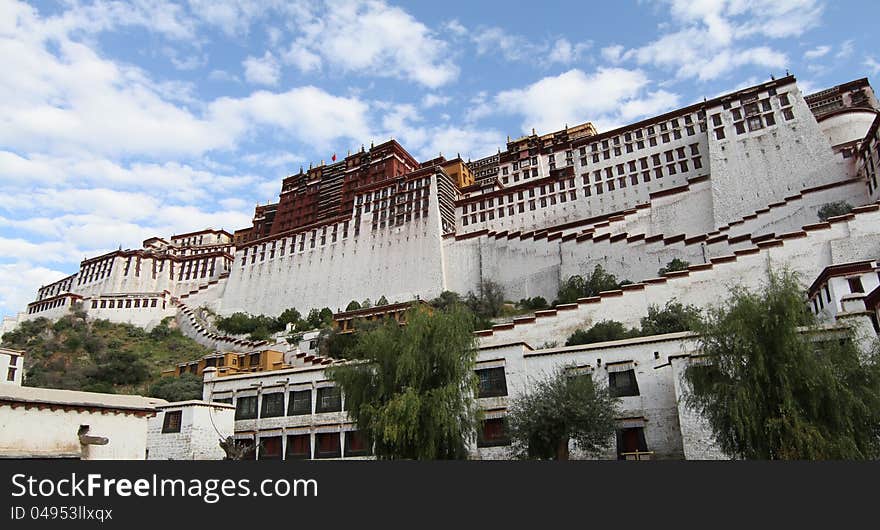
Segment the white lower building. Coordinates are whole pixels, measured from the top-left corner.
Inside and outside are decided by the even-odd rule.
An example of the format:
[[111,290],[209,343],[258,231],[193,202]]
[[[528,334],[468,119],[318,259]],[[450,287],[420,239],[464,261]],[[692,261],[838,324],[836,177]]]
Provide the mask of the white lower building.
[[93,460],[144,460],[147,453],[147,431],[149,419],[156,414],[156,406],[165,402],[159,399],[128,395],[121,395],[26,387],[15,385],[0,385],[0,458],[63,458]]
[[194,400],[156,405],[157,414],[149,422],[147,440],[147,460],[221,460],[227,455],[220,445],[220,441],[234,435],[234,406],[227,404]]

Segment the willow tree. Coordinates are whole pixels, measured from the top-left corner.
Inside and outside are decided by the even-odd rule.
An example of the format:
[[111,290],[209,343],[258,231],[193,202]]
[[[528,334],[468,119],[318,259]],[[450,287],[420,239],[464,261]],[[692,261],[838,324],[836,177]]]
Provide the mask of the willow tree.
[[548,376],[534,381],[529,391],[516,397],[511,405],[507,421],[508,430],[515,456],[522,458],[567,460],[569,456],[569,441],[574,440],[577,447],[585,453],[595,455],[610,446],[615,434],[615,419],[618,413],[617,399],[610,396],[607,387],[596,385],[590,374],[579,374],[572,368],[565,367]]
[[475,371],[476,344],[473,332],[473,316],[458,303],[443,311],[432,312],[413,307],[406,313],[406,325],[401,326],[391,318],[375,329],[361,332],[355,348],[347,354],[356,361],[328,369],[328,376],[342,388],[349,415],[374,444],[376,457],[384,459],[446,459],[467,458],[467,444],[475,438],[479,415],[475,398],[477,386]]
[[750,459],[872,459],[880,456],[880,364],[877,352],[866,354],[859,349],[851,332],[847,330],[821,330],[806,307],[803,292],[795,275],[787,271],[770,274],[767,283],[757,292],[736,288],[722,306],[709,310],[701,330],[700,349],[703,356],[686,370],[685,377],[691,388],[686,397],[688,404],[702,413],[710,425],[721,450],[733,457]]

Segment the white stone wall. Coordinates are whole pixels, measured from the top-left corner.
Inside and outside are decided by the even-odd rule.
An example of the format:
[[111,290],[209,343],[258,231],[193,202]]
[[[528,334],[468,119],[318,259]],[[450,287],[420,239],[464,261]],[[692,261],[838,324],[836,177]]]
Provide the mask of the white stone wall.
[[820,129],[834,147],[862,140],[865,136],[877,115],[876,111],[865,109],[851,109],[847,111],[825,117],[819,122]]
[[[10,457],[43,457],[50,458],[59,456],[76,457],[80,455],[85,460],[142,460],[146,458],[146,448],[148,417],[124,412],[115,414],[113,410],[70,410],[17,406],[13,408],[3,403],[0,407],[0,455]],[[107,445],[91,445],[84,448],[79,442],[78,431],[81,425],[90,425],[89,435],[106,437],[110,439]]]
[[[226,456],[218,441],[234,435],[234,407],[230,405],[197,401],[171,403],[157,407],[157,415],[149,420],[147,447],[149,460],[220,460]],[[165,414],[174,411],[181,411],[180,432],[162,432]]]
[[242,311],[255,314],[278,315],[287,308],[294,307],[304,314],[313,308],[329,307],[332,311],[340,311],[352,300],[377,299],[384,295],[391,302],[433,298],[444,290],[445,281],[441,252],[441,225],[436,190],[436,176],[432,176],[428,218],[412,219],[403,225],[372,230],[371,213],[363,216],[358,235],[354,235],[354,219],[345,238],[342,223],[338,223],[336,243],[331,239],[332,227],[328,229],[325,244],[320,243],[321,229],[317,229],[316,248],[310,248],[311,231],[307,234],[303,251],[299,249],[299,236],[292,254],[290,238],[285,238],[285,254],[278,252],[272,260],[267,250],[263,258],[262,244],[251,248],[259,251],[257,259],[251,264],[251,253],[243,266],[244,250],[237,250],[234,263],[222,297],[220,312],[226,314]]
[[[673,297],[683,303],[704,307],[717,303],[723,298],[728,286],[738,285],[757,288],[766,277],[767,264],[777,267],[787,265],[800,274],[804,283],[809,283],[827,266],[832,264],[833,248],[839,243],[859,237],[865,232],[877,232],[880,225],[880,212],[875,208],[867,208],[857,215],[815,228],[782,241],[763,242],[738,251],[734,258],[715,258],[715,262],[701,270],[675,274],[665,279],[627,287],[622,291],[608,293],[594,299],[582,299],[579,303],[515,320],[513,326],[497,326],[483,339],[488,344],[500,344],[522,341],[532,344],[542,344],[547,341],[563,341],[577,329],[586,328],[601,320],[618,320],[629,326],[638,326],[640,318],[646,315],[649,306],[653,304],[661,306]],[[844,262],[874,259],[877,255],[878,246],[869,245],[856,248],[850,246]]]
[[[770,100],[775,123],[760,129],[739,134],[735,131],[733,110],[739,108],[737,101],[729,110],[720,105],[707,109],[709,136],[710,165],[713,185],[713,204],[716,226],[722,226],[806,188],[843,180],[850,176],[852,165],[840,156],[833,153],[829,139],[824,135],[796,85],[792,84],[776,88],[777,95],[768,94],[766,90],[758,94],[758,98]],[[781,94],[787,94],[793,119],[785,119],[780,98]],[[720,116],[724,133],[724,139],[718,139],[715,134],[714,115]],[[762,116],[769,112],[761,111]]]

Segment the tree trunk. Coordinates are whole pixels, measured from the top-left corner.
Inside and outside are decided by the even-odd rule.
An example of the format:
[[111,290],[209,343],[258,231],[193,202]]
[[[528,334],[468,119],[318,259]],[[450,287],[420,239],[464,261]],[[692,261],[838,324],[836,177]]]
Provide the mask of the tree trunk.
[[567,437],[560,440],[557,447],[557,453],[556,460],[569,460],[569,440]]

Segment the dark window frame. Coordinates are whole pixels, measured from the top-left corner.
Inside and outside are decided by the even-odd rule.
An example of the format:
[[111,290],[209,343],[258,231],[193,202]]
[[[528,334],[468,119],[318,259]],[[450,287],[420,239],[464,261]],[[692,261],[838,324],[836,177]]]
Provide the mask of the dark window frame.
[[[261,398],[260,415],[261,418],[268,418],[284,416],[285,409],[284,402],[284,392],[273,392],[269,393],[263,394]],[[280,398],[280,405],[278,402]]]
[[[341,412],[342,408],[341,389],[337,386],[318,387],[315,406],[315,413]],[[325,395],[330,392],[330,395]]]
[[182,411],[178,410],[179,411],[166,411],[163,418],[162,433],[180,433],[182,428]]
[[612,397],[618,397],[639,396],[640,393],[634,367],[629,369],[620,371],[609,372],[609,391]]
[[[289,392],[289,398],[287,416],[307,415],[312,414],[312,389],[306,390],[294,390]],[[302,398],[305,393],[308,397],[308,404],[307,408],[303,408],[302,405],[306,400]]]
[[479,369],[476,372],[479,379],[479,385],[478,398],[505,396],[507,395],[506,375],[504,367],[500,367]]
[[[237,398],[236,401],[235,420],[242,420],[257,419],[257,396],[243,396]],[[253,406],[245,410],[242,404],[246,402],[250,403],[252,399]]]

